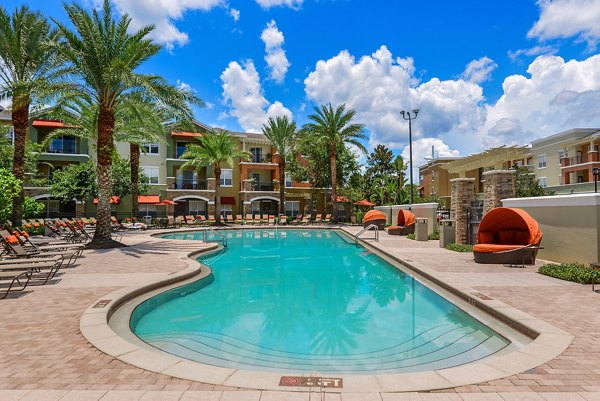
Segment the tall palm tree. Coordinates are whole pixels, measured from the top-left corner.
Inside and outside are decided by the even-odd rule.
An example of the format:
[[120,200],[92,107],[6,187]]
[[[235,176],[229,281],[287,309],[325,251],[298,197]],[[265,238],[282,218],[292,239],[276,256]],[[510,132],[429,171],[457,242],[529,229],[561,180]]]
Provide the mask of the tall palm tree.
[[401,201],[401,192],[406,183],[405,173],[407,166],[404,161],[402,156],[398,155],[394,160],[392,164],[393,169],[396,174],[397,182],[397,189],[396,200],[397,202]]
[[137,93],[180,110],[191,119],[192,115],[189,103],[199,101],[188,91],[184,91],[169,84],[160,76],[138,73],[136,69],[159,52],[161,47],[148,38],[155,26],[146,26],[129,34],[130,17],[126,14],[117,21],[113,16],[109,0],[104,0],[103,9],[101,13],[94,9],[90,15],[83,7],[76,4],[65,5],[65,10],[74,28],[74,32],[61,22],[54,20],[62,37],[56,48],[61,56],[70,66],[75,79],[72,90],[88,96],[98,105],[97,166],[99,192],[97,214],[98,225],[92,243],[93,247],[110,243],[111,234],[110,219],[110,204],[111,188],[110,175],[114,145],[115,111],[118,105],[130,93]]
[[352,108],[346,112],[344,103],[334,109],[331,103],[314,108],[315,113],[308,116],[311,122],[304,125],[303,130],[311,136],[315,142],[325,145],[328,149],[330,158],[331,180],[332,188],[331,197],[333,221],[337,223],[337,150],[338,146],[345,146],[349,144],[356,146],[359,150],[366,154],[367,150],[360,140],[365,140],[368,138],[363,134],[364,124],[351,123],[356,113]]
[[19,193],[13,200],[12,220],[14,225],[20,225],[23,208],[24,196],[22,183],[25,169],[25,145],[29,123],[29,116],[30,108],[36,103],[42,103],[54,93],[60,90],[60,85],[57,80],[60,76],[60,70],[54,48],[50,44],[55,39],[56,31],[52,30],[48,21],[39,12],[31,11],[27,6],[21,6],[10,15],[0,6],[0,100],[10,98],[12,103],[12,122],[14,129],[13,173],[21,183]]
[[239,150],[234,140],[226,130],[221,131],[211,130],[204,134],[198,138],[198,144],[189,144],[180,158],[189,159],[183,166],[201,167],[203,166],[212,165],[215,177],[215,199],[216,219],[219,224],[221,220],[220,207],[220,180],[222,168],[221,167],[223,163],[233,166],[235,158],[239,158],[244,161],[250,160],[251,155],[247,152]]
[[280,180],[279,187],[280,203],[279,201],[280,211],[280,215],[285,214],[285,170],[287,160],[291,157],[297,138],[297,129],[295,121],[289,121],[288,116],[277,116],[274,120],[271,116],[262,128],[262,132],[270,141],[278,157],[277,161],[279,170],[279,176]]

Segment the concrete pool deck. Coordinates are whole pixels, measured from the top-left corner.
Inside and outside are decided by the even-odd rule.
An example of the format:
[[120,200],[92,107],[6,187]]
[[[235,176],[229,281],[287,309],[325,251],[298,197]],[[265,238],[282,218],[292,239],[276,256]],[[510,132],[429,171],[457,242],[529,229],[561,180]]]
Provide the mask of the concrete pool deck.
[[[113,358],[90,345],[79,332],[79,321],[84,310],[106,294],[120,289],[158,280],[187,267],[187,262],[177,257],[183,252],[193,252],[204,245],[187,241],[165,241],[151,237],[145,233],[127,233],[123,240],[131,247],[102,251],[85,251],[85,257],[76,268],[67,270],[51,285],[29,288],[26,294],[0,302],[1,335],[0,342],[3,351],[0,357],[0,399],[87,400],[135,400],[139,399],[190,400],[322,400],[322,393],[263,391],[249,391],[243,388],[210,385],[146,371]],[[452,282],[464,281],[477,291],[573,334],[575,338],[566,351],[554,359],[530,370],[503,379],[447,389],[432,393],[336,393],[334,389],[324,395],[326,400],[398,400],[419,399],[478,400],[540,400],[547,399],[600,400],[600,341],[598,337],[600,318],[599,298],[589,287],[561,281],[538,275],[533,267],[514,269],[497,266],[475,265],[470,254],[460,254],[440,249],[435,241],[422,243],[381,234],[380,246],[401,259],[416,261]]]

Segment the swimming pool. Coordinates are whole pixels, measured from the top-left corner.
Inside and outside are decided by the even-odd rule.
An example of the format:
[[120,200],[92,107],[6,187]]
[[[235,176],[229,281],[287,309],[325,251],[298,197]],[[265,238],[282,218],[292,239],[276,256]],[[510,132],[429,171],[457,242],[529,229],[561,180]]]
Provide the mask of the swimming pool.
[[[381,258],[334,230],[231,230],[222,232],[227,238],[228,248],[198,258],[213,269],[213,274],[207,278],[160,294],[140,303],[130,318],[130,329],[144,342],[177,356],[207,364],[231,368],[285,372],[311,372],[352,374],[413,372],[440,369],[469,363],[503,351],[511,342]],[[164,238],[196,240],[202,238],[202,233],[165,234]]]

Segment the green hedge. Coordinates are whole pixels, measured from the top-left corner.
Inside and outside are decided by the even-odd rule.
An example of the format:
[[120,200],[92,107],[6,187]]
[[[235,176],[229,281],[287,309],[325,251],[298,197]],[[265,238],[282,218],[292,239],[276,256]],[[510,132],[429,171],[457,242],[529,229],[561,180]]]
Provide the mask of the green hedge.
[[453,243],[449,243],[445,248],[449,250],[450,250],[458,252],[473,252],[473,246],[471,245]]
[[[431,234],[428,235],[428,240],[439,240],[439,231],[436,231]],[[413,233],[406,235],[406,238],[411,240],[415,240],[415,234]]]
[[539,268],[538,273],[568,281],[570,281],[582,284],[600,283],[600,271],[593,270],[590,267],[580,263],[564,263],[560,264],[546,264]]

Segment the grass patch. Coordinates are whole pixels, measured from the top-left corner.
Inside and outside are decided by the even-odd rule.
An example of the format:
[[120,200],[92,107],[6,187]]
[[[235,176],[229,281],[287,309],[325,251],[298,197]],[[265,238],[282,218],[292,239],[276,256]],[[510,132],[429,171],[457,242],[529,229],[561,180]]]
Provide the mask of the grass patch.
[[[439,240],[439,231],[435,231],[434,233],[428,235],[428,240]],[[415,240],[415,234],[413,233],[406,235],[406,238],[411,240]]]
[[539,268],[538,273],[568,281],[584,284],[591,284],[592,282],[599,283],[600,281],[600,271],[594,270],[590,267],[580,263],[564,263],[560,264],[546,264]]
[[453,243],[449,243],[445,248],[449,250],[450,250],[458,252],[473,252],[473,247],[472,245]]

